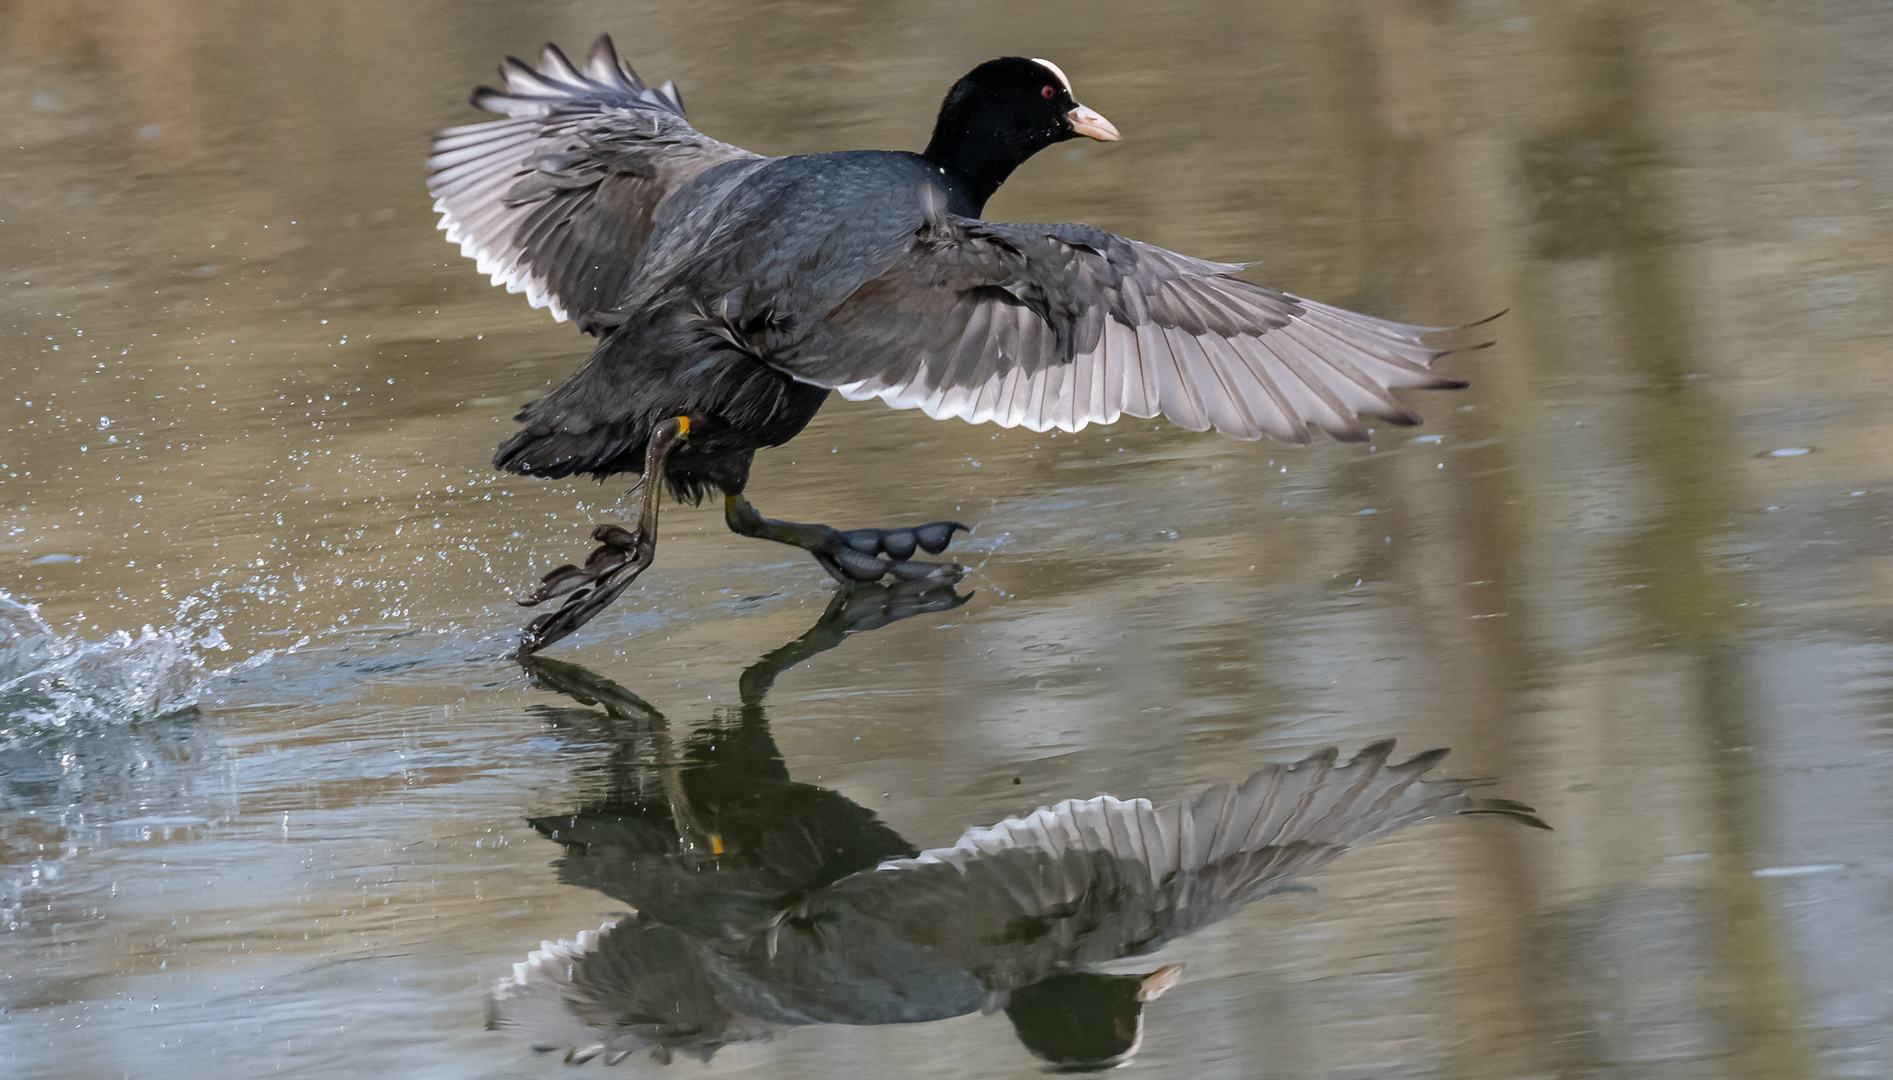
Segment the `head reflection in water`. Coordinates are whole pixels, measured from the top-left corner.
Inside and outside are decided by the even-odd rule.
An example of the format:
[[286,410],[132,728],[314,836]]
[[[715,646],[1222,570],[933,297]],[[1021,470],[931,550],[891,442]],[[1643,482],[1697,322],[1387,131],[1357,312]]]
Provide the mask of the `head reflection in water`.
[[1368,746],[1344,764],[1332,748],[1291,764],[1266,765],[1243,782],[1160,807],[1143,798],[1072,800],[966,833],[951,847],[919,851],[868,811],[834,791],[790,780],[761,705],[776,675],[855,633],[964,602],[949,584],[844,587],[813,629],[754,664],[741,678],[741,705],[675,741],[662,714],[620,686],[574,665],[534,658],[524,663],[541,684],[593,709],[544,709],[549,721],[576,741],[610,746],[605,793],[570,814],[532,820],[536,830],[563,845],[560,880],[602,891],[634,913],[532,952],[492,994],[488,1026],[517,1030],[575,1064],[599,1056],[611,1064],[643,1048],[662,1061],[679,1052],[707,1060],[718,1048],[801,1025],[912,1023],[1003,1010],[1028,1050],[1063,1070],[1103,1069],[1130,1059],[1142,1040],[1145,1005],[1179,982],[1181,964],[1111,975],[1092,967],[1149,952],[1277,892],[1356,845],[1425,819],[1452,814],[1498,814],[1543,827],[1526,806],[1467,795],[1467,782],[1421,778],[1446,754],[1440,749],[1394,764],[1391,741]]
[[1173,963],[1143,975],[1110,975],[1080,970],[1054,974],[1011,992],[1004,1009],[1021,1041],[1034,1055],[1073,1071],[1108,1068],[1129,1059],[1137,1050],[1143,1038],[1143,1006],[1180,981],[1183,965]]

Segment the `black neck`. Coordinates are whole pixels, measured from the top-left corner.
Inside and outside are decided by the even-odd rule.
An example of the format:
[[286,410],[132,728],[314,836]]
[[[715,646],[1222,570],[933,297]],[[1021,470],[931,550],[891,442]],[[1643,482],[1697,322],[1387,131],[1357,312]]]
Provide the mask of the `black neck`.
[[1041,147],[1021,148],[989,134],[976,136],[943,117],[922,157],[946,171],[969,203],[970,210],[964,212],[956,207],[950,208],[964,216],[977,217],[982,214],[984,205],[1016,168]]

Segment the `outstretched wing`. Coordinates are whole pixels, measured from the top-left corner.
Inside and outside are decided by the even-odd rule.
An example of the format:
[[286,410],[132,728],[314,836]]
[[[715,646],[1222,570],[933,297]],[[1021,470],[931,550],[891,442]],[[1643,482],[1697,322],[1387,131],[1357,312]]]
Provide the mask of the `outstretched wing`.
[[1193,800],[1153,807],[1147,800],[1072,800],[965,834],[955,845],[888,862],[839,882],[819,903],[843,905],[896,925],[902,936],[956,958],[994,990],[1034,981],[1059,966],[1097,963],[1144,952],[1230,915],[1252,900],[1283,889],[1349,848],[1429,817],[1458,813],[1502,814],[1544,827],[1525,807],[1507,801],[1471,799],[1466,781],[1421,779],[1447,752],[1438,749],[1392,765],[1392,740],[1369,746],[1343,765],[1332,748],[1293,764],[1264,767],[1239,786],[1214,788]]
[[768,362],[802,381],[833,388],[851,399],[881,398],[893,406],[1038,431],[1163,414],[1179,426],[1251,440],[1265,436],[1305,444],[1316,427],[1344,440],[1365,440],[1362,414],[1410,425],[1419,419],[1389,393],[1395,387],[1455,388],[1464,385],[1430,370],[1442,353],[1421,340],[1436,329],[1378,319],[1238,280],[1242,265],[1204,261],[1085,226],[990,223],[947,214],[938,191],[921,189],[923,223],[893,265],[855,290],[789,356],[769,356]]
[[577,934],[573,940],[545,941],[494,986],[486,1002],[486,1028],[513,1031],[527,1036],[538,1051],[564,1050],[567,1064],[581,1064],[601,1055],[612,1066],[636,1050],[650,1048],[661,1061],[678,1051],[706,1060],[725,1043],[768,1036],[769,1027],[733,1015],[719,999],[710,952],[698,939],[634,914]]
[[599,37],[582,72],[556,46],[546,45],[538,70],[510,56],[501,67],[507,90],[478,89],[470,100],[478,107],[507,115],[507,119],[447,129],[435,139],[427,162],[441,228],[493,281],[595,334],[621,322],[612,316],[660,205],[683,185],[717,163],[759,156],[701,135],[685,119],[681,99],[669,82],[653,90],[616,56],[609,36]]

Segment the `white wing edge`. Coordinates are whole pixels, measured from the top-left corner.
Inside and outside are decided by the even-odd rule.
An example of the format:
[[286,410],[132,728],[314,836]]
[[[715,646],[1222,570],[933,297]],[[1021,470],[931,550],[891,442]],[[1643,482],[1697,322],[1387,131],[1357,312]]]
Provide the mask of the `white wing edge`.
[[533,1034],[535,1048],[549,1050],[564,1048],[567,1064],[579,1064],[606,1053],[606,1064],[614,1064],[632,1051],[625,1049],[609,1052],[598,1031],[568,1008],[568,995],[577,965],[597,948],[602,936],[617,926],[616,920],[604,922],[598,930],[580,931],[573,940],[545,941],[522,962],[514,964],[512,976],[499,979],[487,1000],[487,1028],[522,1030]]
[[507,114],[505,119],[443,129],[431,147],[429,189],[437,197],[432,209],[443,216],[437,226],[496,286],[504,285],[509,293],[524,293],[532,307],[548,309],[557,322],[569,321],[569,314],[549,292],[547,275],[534,273],[512,242],[519,225],[537,206],[505,207],[502,200],[518,179],[531,172],[539,143],[549,135],[540,127],[555,105],[584,100],[593,95],[613,95],[621,100],[596,102],[603,109],[649,108],[685,116],[680,95],[668,80],[653,91],[616,53],[608,34],[598,37],[582,69],[572,64],[560,50],[550,46],[543,50],[537,70],[509,57],[501,68],[507,91],[477,95],[482,107]]
[[1106,794],[1087,800],[1069,799],[1022,817],[1010,817],[994,825],[969,829],[950,847],[927,849],[914,857],[882,861],[875,869],[888,872],[929,864],[949,864],[964,873],[975,859],[1007,851],[1030,851],[1060,857],[1071,851],[1100,851],[1143,862],[1156,886],[1178,871],[1198,869],[1230,857],[1266,847],[1302,842],[1341,849],[1428,817],[1452,813],[1466,807],[1465,781],[1426,782],[1421,779],[1446,753],[1432,750],[1397,764],[1389,763],[1395,743],[1386,740],[1365,747],[1345,764],[1337,765],[1338,753],[1332,746],[1291,764],[1266,765],[1238,785],[1215,785],[1194,797],[1154,807],[1147,799],[1120,800]]
[[[569,315],[549,292],[546,275],[534,273],[512,241],[520,224],[539,204],[507,208],[502,200],[520,178],[530,173],[540,137],[536,120],[505,119],[446,130],[436,144],[430,167],[466,148],[479,147],[477,155],[449,162],[430,178],[430,189],[438,195],[432,209],[442,215],[436,227],[446,232],[447,242],[458,244],[461,255],[475,260],[478,271],[489,276],[492,285],[503,285],[509,293],[524,293],[532,307],[547,308],[558,322],[568,321]],[[466,207],[467,218],[455,206]]]
[[[1144,855],[1152,871],[1153,884],[1158,884],[1169,863],[1155,852],[1118,850],[1133,842],[1141,849],[1155,833],[1174,833],[1182,804],[1168,804],[1158,811],[1148,799],[1120,800],[1107,794],[1087,800],[1069,799],[1022,817],[1010,817],[994,825],[969,828],[953,846],[923,850],[916,857],[887,860],[877,866],[876,871],[895,871],[928,864],[948,864],[963,872],[971,860],[1004,851],[1020,850],[1062,855],[1068,851],[1114,851],[1123,856]],[[1160,819],[1172,827],[1161,829]]]
[[492,993],[496,999],[505,1000],[545,983],[562,984],[572,982],[574,965],[587,954],[596,951],[602,935],[614,929],[618,923],[615,919],[606,921],[596,930],[582,930],[572,940],[542,941],[539,948],[531,951],[525,960],[513,965],[511,977],[501,977]]

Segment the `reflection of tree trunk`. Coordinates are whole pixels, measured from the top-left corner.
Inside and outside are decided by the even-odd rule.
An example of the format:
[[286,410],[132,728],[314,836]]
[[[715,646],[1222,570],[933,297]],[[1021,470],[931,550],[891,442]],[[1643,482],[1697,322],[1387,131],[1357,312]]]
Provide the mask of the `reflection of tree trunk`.
[[[1813,1069],[1799,1024],[1801,1008],[1778,922],[1756,877],[1758,780],[1749,750],[1753,742],[1736,597],[1707,561],[1729,518],[1732,453],[1719,436],[1729,422],[1711,395],[1689,377],[1697,363],[1658,182],[1658,152],[1636,14],[1621,0],[1548,6],[1544,54],[1568,59],[1559,85],[1541,87],[1531,99],[1555,102],[1559,110],[1523,150],[1524,172],[1534,203],[1538,264],[1590,260],[1598,263],[1619,323],[1615,341],[1639,385],[1626,435],[1642,442],[1635,455],[1651,476],[1651,523],[1623,551],[1621,561],[1648,586],[1635,592],[1638,621],[1654,629],[1648,644],[1681,644],[1692,673],[1693,709],[1709,769],[1709,841],[1714,859],[1704,938],[1712,967],[1697,985],[1724,1020],[1716,1041],[1730,1052],[1731,1075],[1771,1080],[1811,1075]],[[1586,1020],[1573,1016],[1567,1023],[1589,1028]]]
[[[1473,616],[1516,610],[1516,601],[1504,594],[1506,570],[1519,564],[1506,508],[1516,501],[1503,444],[1454,457],[1447,476],[1429,455],[1405,454],[1393,459],[1405,474],[1392,490],[1444,492],[1437,513],[1449,514],[1455,525],[1396,538],[1397,575],[1422,597],[1416,609],[1428,624],[1413,635],[1431,643],[1427,665],[1447,674],[1453,716],[1439,719],[1454,745],[1478,746],[1478,767],[1510,775],[1527,772],[1517,757],[1516,718],[1527,711],[1520,694],[1533,663],[1508,618],[1479,619]],[[1488,314],[1476,305],[1502,306],[1495,284],[1475,269],[1497,261],[1485,257],[1460,174],[1465,151],[1452,137],[1454,109],[1444,41],[1454,32],[1438,25],[1441,6],[1425,0],[1367,0],[1360,9],[1366,44],[1377,79],[1372,118],[1362,124],[1380,135],[1370,167],[1382,177],[1376,194],[1391,204],[1377,249],[1391,254],[1384,262],[1412,276],[1399,283],[1404,316],[1434,321]],[[1539,1073],[1548,1039],[1544,990],[1530,976],[1545,969],[1529,926],[1535,889],[1520,845],[1495,834],[1465,848],[1468,863],[1450,931],[1456,993],[1442,1005],[1454,1023],[1457,1075],[1504,1077]],[[1484,395],[1466,428],[1506,427],[1505,396]],[[1450,373],[1473,374],[1464,359]],[[1492,583],[1473,590],[1464,584],[1485,579]],[[1397,522],[1425,516],[1421,513],[1398,515]],[[1481,385],[1498,377],[1479,371]]]
[[197,12],[172,0],[124,0],[109,17],[119,26],[110,43],[131,95],[138,104],[136,141],[140,147],[158,156],[165,167],[177,167],[200,156],[206,149],[207,138],[200,105],[205,104],[203,89],[194,84],[200,70],[190,55],[191,26]]

